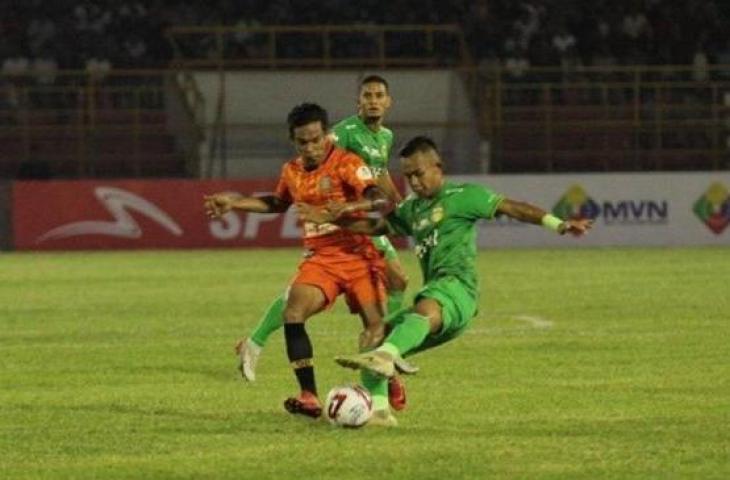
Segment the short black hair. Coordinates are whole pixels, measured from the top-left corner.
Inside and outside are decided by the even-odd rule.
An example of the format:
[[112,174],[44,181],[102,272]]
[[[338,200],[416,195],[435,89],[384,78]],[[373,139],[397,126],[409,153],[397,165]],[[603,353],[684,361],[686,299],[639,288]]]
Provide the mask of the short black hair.
[[429,136],[416,136],[408,141],[404,147],[400,151],[400,156],[405,158],[410,156],[417,152],[424,152],[433,151],[438,154],[438,149],[435,142]]
[[321,124],[324,131],[328,131],[328,115],[326,110],[317,104],[313,103],[303,103],[294,107],[289,113],[287,117],[290,138],[294,138],[294,130],[295,128],[319,121]]
[[389,85],[387,81],[382,77],[378,75],[369,75],[364,78],[360,81],[359,88],[361,88],[365,85],[369,83],[379,83],[385,86],[386,91],[389,91]]

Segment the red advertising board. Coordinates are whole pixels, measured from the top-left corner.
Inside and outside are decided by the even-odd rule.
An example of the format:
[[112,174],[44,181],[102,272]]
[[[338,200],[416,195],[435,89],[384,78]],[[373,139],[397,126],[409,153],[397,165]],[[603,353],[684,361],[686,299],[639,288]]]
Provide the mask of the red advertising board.
[[300,244],[300,234],[293,208],[285,214],[254,214],[229,212],[220,221],[206,218],[203,207],[203,195],[226,190],[250,195],[270,192],[276,183],[273,179],[265,180],[226,181],[164,180],[151,181],[137,180],[107,181],[96,180],[80,181],[19,182],[13,183],[12,202],[12,219],[14,234],[14,247],[19,250],[129,249],[142,248],[191,248],[296,246]]

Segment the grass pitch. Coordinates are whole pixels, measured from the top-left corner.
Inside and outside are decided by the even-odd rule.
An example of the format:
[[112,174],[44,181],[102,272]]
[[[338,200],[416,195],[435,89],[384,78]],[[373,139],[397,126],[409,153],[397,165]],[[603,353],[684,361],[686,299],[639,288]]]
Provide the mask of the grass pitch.
[[[259,365],[257,383],[247,386],[237,376],[232,348],[236,338],[248,333],[265,307],[284,287],[299,260],[297,251],[216,251],[0,255],[0,478],[288,479],[400,479],[523,478],[530,479],[603,478],[730,478],[730,249],[634,249],[482,251],[479,258],[482,286],[481,310],[469,333],[452,343],[413,358],[422,371],[408,380],[409,405],[396,429],[343,430],[285,414],[280,402],[296,390],[279,332],[272,337]],[[323,396],[331,386],[356,380],[356,375],[333,364],[333,355],[355,351],[358,321],[339,303],[333,311],[311,319],[308,328],[314,343],[319,387]],[[403,253],[414,291],[421,281],[411,252]]]

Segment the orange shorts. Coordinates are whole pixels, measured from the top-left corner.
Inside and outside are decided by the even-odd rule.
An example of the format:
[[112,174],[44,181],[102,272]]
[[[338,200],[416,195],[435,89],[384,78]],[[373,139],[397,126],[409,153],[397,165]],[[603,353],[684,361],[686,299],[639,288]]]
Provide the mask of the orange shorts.
[[385,262],[381,255],[375,255],[370,258],[356,257],[349,255],[345,257],[315,254],[302,262],[292,284],[304,284],[316,286],[322,291],[326,298],[324,309],[331,307],[339,294],[344,293],[351,312],[356,313],[360,312],[360,306],[372,304],[379,305],[384,304],[386,298],[385,287]]

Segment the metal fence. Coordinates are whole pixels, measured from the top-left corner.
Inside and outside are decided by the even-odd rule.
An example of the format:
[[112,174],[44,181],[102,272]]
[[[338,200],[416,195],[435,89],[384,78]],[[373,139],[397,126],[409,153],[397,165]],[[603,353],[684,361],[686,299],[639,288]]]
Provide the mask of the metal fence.
[[185,74],[167,70],[163,71],[113,71],[100,76],[94,73],[74,71],[56,72],[51,80],[45,78],[41,83],[35,75],[0,75],[0,178],[127,177],[197,175],[197,144],[201,139],[203,109],[202,98]]

